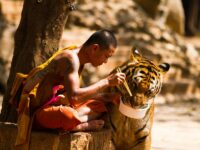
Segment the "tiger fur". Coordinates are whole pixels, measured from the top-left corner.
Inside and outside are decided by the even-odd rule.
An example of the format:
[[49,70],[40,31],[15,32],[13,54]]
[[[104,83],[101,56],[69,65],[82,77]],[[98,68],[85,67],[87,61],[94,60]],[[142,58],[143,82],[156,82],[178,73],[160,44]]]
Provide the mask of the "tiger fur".
[[[153,121],[155,104],[154,103],[154,98],[159,92],[161,88],[162,84],[162,75],[169,70],[169,64],[165,63],[158,66],[151,61],[146,58],[142,57],[140,53],[136,50],[134,50],[129,61],[120,66],[121,71],[126,74],[126,80],[133,96],[129,96],[127,91],[122,84],[118,87],[110,90],[117,92],[120,92],[122,96],[121,98],[123,103],[133,108],[138,108],[145,107],[145,105],[150,105],[144,117],[140,119],[131,118],[124,115],[119,111],[119,107],[112,105],[109,106],[109,110],[110,126],[112,133],[112,141],[116,149],[130,150],[151,150],[151,132]],[[112,72],[116,72],[117,68],[116,69]]]

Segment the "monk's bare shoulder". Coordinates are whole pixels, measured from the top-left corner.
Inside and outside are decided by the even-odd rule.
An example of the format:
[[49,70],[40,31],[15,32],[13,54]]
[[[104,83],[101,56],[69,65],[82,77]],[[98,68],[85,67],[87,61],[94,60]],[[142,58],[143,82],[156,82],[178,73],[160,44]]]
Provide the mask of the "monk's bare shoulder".
[[56,70],[62,74],[68,73],[71,72],[78,71],[79,65],[80,65],[79,63],[79,59],[77,55],[74,51],[65,50],[63,51],[54,58],[54,60],[53,60],[57,67],[57,69]]

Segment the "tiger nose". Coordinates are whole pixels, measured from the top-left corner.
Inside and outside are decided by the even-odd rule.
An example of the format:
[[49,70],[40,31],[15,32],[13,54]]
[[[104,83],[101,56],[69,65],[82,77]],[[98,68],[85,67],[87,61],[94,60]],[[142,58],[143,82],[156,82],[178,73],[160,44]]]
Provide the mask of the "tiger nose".
[[139,83],[138,87],[140,90],[141,91],[147,91],[149,87],[149,84],[142,82],[140,83]]

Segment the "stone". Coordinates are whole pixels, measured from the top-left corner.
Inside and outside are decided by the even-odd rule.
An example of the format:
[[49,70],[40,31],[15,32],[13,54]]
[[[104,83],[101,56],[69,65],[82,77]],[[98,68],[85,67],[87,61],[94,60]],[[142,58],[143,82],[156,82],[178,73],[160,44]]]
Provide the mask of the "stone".
[[199,58],[199,53],[198,52],[192,44],[187,44],[186,54],[189,59],[194,60]]
[[[58,150],[108,150],[112,148],[111,141],[110,142],[111,137],[111,133],[109,129],[104,129],[100,131],[90,132],[84,132],[64,133],[53,132],[41,131],[32,131],[31,137],[30,150],[51,150],[49,149]],[[0,122],[0,149],[3,150],[8,150],[13,149],[17,132],[17,126],[16,124],[5,122],[7,123]]]
[[15,1],[11,0],[7,0],[5,1],[1,1],[2,4],[1,7],[2,14],[5,16],[6,20],[7,20],[13,24],[18,25],[19,23],[19,21],[21,17],[21,12],[23,5],[23,1]]
[[184,79],[186,80],[177,81],[173,81],[164,83],[162,87],[161,92],[162,95],[166,95],[167,93],[171,93],[182,94],[180,93],[188,94],[192,94],[192,93],[194,90],[194,82]]
[[184,23],[185,21],[184,12],[181,0],[168,0],[167,6],[169,10],[168,16],[167,17],[166,24],[176,32],[182,35],[184,35],[184,30],[185,26]]
[[148,29],[148,33],[153,36],[156,40],[160,40],[162,36],[162,33],[160,29],[156,27],[152,27]]
[[178,33],[183,35],[184,33],[184,19],[185,21],[183,8],[180,0],[175,0],[177,1],[171,0],[133,0],[137,3],[142,7],[151,18],[156,19],[157,23],[161,26],[165,24],[169,25],[172,29]]
[[172,43],[174,43],[174,39],[173,36],[171,36],[169,32],[163,32],[162,34],[162,38],[166,41]]

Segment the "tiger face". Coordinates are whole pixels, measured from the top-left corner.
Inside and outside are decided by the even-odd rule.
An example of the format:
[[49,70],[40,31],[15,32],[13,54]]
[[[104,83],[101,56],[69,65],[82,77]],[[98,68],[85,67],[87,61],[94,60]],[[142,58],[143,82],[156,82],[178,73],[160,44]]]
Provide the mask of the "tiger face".
[[142,55],[137,51],[139,50],[134,50],[132,53],[131,58],[128,62],[120,66],[121,71],[126,74],[126,80],[128,84],[130,90],[132,94],[132,96],[127,92],[126,88],[122,85],[118,86],[118,88],[122,95],[122,99],[123,103],[124,103],[131,106],[132,107],[142,107],[146,105],[152,99],[158,94],[161,88],[162,84],[162,75],[169,70],[169,64],[165,63],[161,64],[157,66],[151,61],[146,58],[142,57]]

